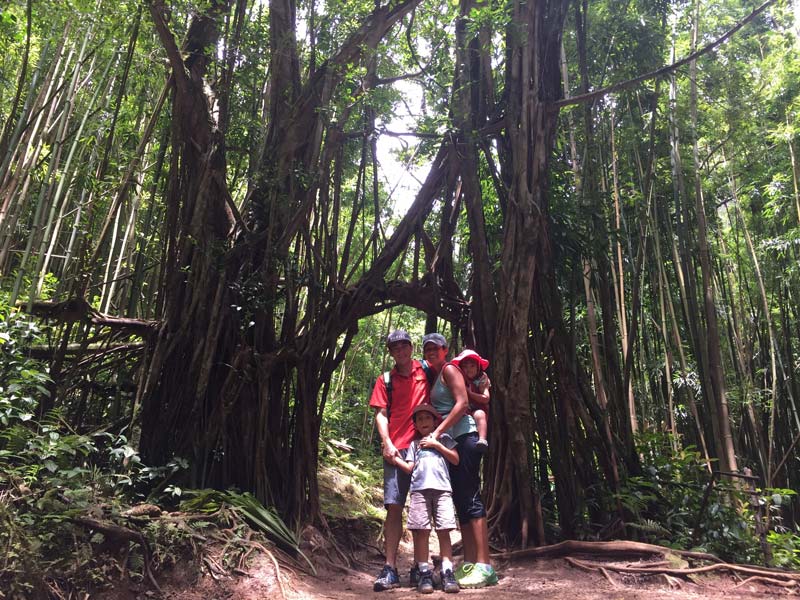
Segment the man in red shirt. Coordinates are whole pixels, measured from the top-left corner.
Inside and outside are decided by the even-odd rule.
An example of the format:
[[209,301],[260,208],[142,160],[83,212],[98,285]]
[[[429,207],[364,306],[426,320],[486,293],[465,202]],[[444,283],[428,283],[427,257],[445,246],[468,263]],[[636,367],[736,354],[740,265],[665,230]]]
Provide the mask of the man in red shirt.
[[382,591],[400,586],[396,566],[397,551],[402,531],[402,514],[410,484],[410,476],[391,463],[396,456],[405,458],[405,453],[415,436],[412,414],[415,407],[428,399],[428,384],[425,372],[419,362],[412,359],[413,346],[410,335],[405,330],[395,330],[387,338],[387,348],[395,364],[389,375],[390,390],[388,394],[384,375],[378,376],[370,400],[370,406],[375,409],[375,422],[381,441],[384,460],[384,502],[387,513],[384,528],[386,563],[374,584],[374,591]]

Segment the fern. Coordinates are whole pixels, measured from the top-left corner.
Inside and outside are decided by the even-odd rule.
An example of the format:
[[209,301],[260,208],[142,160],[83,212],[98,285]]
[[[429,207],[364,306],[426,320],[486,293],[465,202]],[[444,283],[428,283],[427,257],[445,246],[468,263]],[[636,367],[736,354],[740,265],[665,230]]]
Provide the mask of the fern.
[[181,503],[181,509],[205,513],[212,513],[219,509],[223,504],[227,504],[253,527],[261,532],[282,550],[293,556],[300,555],[309,566],[312,572],[316,575],[316,570],[310,561],[299,548],[299,542],[296,536],[285,524],[273,509],[266,507],[250,493],[239,493],[231,490],[223,491],[205,489],[188,492],[193,497]]
[[668,536],[671,532],[657,522],[651,519],[644,519],[638,522],[626,523],[626,526],[645,532],[664,536]]

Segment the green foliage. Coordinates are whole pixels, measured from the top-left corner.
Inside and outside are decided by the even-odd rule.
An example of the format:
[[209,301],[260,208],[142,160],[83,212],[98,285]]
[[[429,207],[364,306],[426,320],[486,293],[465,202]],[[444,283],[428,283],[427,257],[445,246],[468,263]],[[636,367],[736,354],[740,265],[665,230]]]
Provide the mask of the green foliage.
[[119,516],[125,501],[133,498],[181,466],[179,460],[158,470],[144,467],[125,436],[107,433],[79,434],[70,427],[58,409],[37,418],[40,401],[48,396],[50,380],[45,367],[27,354],[27,348],[42,341],[43,333],[34,323],[14,312],[0,310],[0,343],[4,357],[0,364],[0,460],[0,546],[7,550],[0,564],[0,586],[12,598],[29,597],[45,587],[45,581],[66,581],[83,586],[103,586],[113,575],[96,551],[103,545],[102,536],[77,527],[72,519],[82,514],[96,518]]
[[390,329],[404,328],[412,335],[418,357],[425,319],[423,313],[407,307],[397,307],[387,314],[371,316],[360,320],[358,336],[348,352],[345,360],[333,374],[320,435],[321,439],[337,439],[353,444],[365,455],[377,452],[377,436],[372,435],[374,412],[368,405],[372,389],[378,376],[393,366],[385,346],[385,338]]
[[774,566],[796,570],[800,569],[800,532],[794,531],[770,531],[767,535],[767,540],[772,549],[774,562]]
[[328,520],[342,520],[365,519],[379,527],[383,520],[382,458],[379,450],[370,448],[366,450],[349,452],[342,451],[331,443],[326,443],[321,449],[318,477],[320,489],[320,499],[322,510]]
[[17,313],[6,310],[0,304],[0,349],[3,358],[0,362],[0,423],[4,428],[30,421],[33,417],[37,405],[36,396],[47,396],[51,393],[46,387],[50,380],[45,368],[42,364],[29,358],[24,348],[41,337],[41,331],[33,321],[21,318]]
[[232,490],[222,491],[207,489],[193,490],[184,492],[190,498],[181,503],[181,510],[209,513],[217,512],[226,504],[246,520],[257,530],[264,534],[280,548],[291,555],[298,555],[305,560],[314,573],[315,569],[308,559],[299,549],[299,541],[295,535],[284,523],[274,510],[263,505],[250,493],[242,493]]
[[767,536],[778,566],[796,566],[800,557],[800,537],[782,527],[780,509],[796,493],[791,490],[779,489],[749,491],[741,480],[717,480],[710,486],[711,476],[699,452],[693,447],[674,450],[668,436],[651,433],[639,437],[639,450],[644,459],[643,476],[628,478],[616,498],[632,519],[628,525],[643,540],[676,548],[691,548],[715,554],[726,560],[737,562],[761,563],[764,559],[756,530],[756,519],[766,520],[767,514],[772,528]]

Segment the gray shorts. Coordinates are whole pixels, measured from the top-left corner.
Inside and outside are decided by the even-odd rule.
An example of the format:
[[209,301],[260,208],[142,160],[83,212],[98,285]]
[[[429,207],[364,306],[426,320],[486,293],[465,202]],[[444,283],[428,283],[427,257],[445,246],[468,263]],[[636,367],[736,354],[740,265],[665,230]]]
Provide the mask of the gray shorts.
[[423,490],[421,491],[412,491],[409,509],[407,526],[408,530],[430,530],[433,522],[435,530],[452,530],[457,528],[454,505],[451,492],[436,490]]
[[[384,460],[383,462],[384,472],[384,505],[396,504],[403,506],[405,505],[410,485],[411,476],[393,465],[391,465]],[[406,450],[400,450],[401,454],[405,455]]]

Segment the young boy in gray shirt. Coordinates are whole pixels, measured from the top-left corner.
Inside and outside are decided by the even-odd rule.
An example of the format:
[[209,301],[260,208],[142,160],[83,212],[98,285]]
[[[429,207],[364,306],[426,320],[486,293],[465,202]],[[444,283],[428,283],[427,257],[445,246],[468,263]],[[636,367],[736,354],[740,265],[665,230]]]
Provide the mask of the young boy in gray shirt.
[[441,573],[441,588],[448,593],[459,592],[459,587],[453,574],[452,551],[449,532],[457,527],[453,502],[448,463],[458,464],[459,456],[455,448],[457,444],[453,438],[443,433],[438,440],[428,437],[442,418],[430,404],[421,404],[414,408],[412,416],[418,436],[411,444],[406,453],[405,460],[395,456],[395,465],[411,475],[410,500],[407,528],[412,531],[414,546],[414,558],[419,574],[417,588],[420,593],[433,593],[433,575],[428,562],[430,530],[433,522],[439,539],[442,560]]

